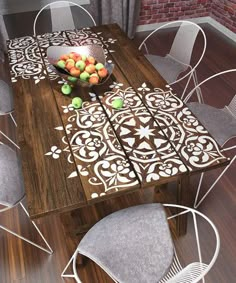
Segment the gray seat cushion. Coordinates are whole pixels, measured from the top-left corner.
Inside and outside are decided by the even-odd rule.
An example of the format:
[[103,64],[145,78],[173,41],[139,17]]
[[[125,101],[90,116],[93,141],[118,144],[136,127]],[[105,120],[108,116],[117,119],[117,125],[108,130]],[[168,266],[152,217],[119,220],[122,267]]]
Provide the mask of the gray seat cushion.
[[8,84],[2,80],[0,80],[0,115],[13,110],[13,100],[12,91]]
[[169,84],[175,82],[180,74],[188,68],[186,66],[181,64],[176,61],[171,57],[167,55],[168,56],[163,57],[155,55],[147,54],[145,56],[149,61],[157,70],[161,75]]
[[154,203],[136,206],[121,210],[106,217],[93,226],[81,241],[78,247],[79,252],[94,261],[104,269],[115,281],[127,283],[147,283],[158,282],[165,274],[168,271],[173,259],[173,245],[164,209],[161,204]]
[[197,102],[192,102],[187,104],[187,105],[193,113],[200,121],[214,138],[221,147],[230,137],[236,136],[236,119],[228,112],[222,109],[218,109],[211,106],[205,104],[201,104]]
[[11,206],[18,202],[24,195],[24,189],[22,176],[21,169],[19,165],[19,160],[17,157],[16,152],[12,150],[9,146],[0,144],[0,203],[3,204],[7,206]]

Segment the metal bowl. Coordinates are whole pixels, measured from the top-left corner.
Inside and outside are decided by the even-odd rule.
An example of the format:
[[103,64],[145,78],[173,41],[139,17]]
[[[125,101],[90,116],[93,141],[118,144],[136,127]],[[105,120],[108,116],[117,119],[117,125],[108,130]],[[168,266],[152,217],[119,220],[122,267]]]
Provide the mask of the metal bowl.
[[[108,76],[106,78],[102,79],[100,83],[95,85],[100,85],[104,83],[110,76],[111,75],[114,68],[114,64],[113,64],[106,62],[106,60],[104,52],[102,47],[98,45],[88,45],[86,46],[50,46],[47,50],[47,57],[50,64],[49,67],[50,65],[51,70],[58,74],[58,75],[71,83],[72,82],[68,80],[68,76],[72,77],[70,73],[60,68],[56,65],[61,55],[65,54],[69,54],[71,52],[75,52],[79,54],[89,56],[93,56],[97,62],[101,63],[104,65],[108,72]],[[83,81],[78,78],[77,77],[78,80],[74,83],[83,86],[90,87],[94,85],[87,82]]]

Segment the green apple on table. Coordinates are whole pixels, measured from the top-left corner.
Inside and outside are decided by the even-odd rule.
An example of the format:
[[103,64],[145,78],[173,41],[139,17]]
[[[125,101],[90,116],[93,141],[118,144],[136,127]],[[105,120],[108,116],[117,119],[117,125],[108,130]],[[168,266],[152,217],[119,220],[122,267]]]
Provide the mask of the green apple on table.
[[121,109],[123,107],[124,101],[120,98],[116,98],[118,99],[114,99],[112,102],[112,107],[115,109]]
[[72,100],[72,104],[74,108],[78,109],[82,107],[82,103],[83,103],[82,99],[79,97],[74,97]]
[[61,88],[61,92],[65,95],[70,95],[72,91],[72,87],[68,84],[64,84]]

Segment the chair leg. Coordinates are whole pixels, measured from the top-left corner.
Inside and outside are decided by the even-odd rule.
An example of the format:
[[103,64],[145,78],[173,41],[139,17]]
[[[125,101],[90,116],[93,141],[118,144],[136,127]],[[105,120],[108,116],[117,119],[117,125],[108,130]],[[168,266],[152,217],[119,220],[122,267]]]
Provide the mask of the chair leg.
[[213,183],[206,193],[204,195],[198,202],[197,199],[198,201],[198,196],[199,194],[202,181],[203,177],[203,172],[201,175],[198,187],[197,193],[195,198],[194,207],[195,209],[199,207],[199,206],[211,191],[213,188],[224,174],[228,169],[234,161],[236,158],[236,154],[232,159],[231,161],[225,168]]
[[1,131],[0,132],[7,140],[8,140],[16,147],[19,149],[21,148],[14,142],[6,135]]
[[186,92],[188,86],[193,75],[193,72],[191,72],[191,74],[189,76],[186,84],[182,94],[180,98],[183,100],[184,100],[184,96]]
[[202,172],[200,176],[199,182],[195,198],[194,204],[194,208],[197,208],[198,204],[197,203],[199,195],[199,194],[201,187],[202,182],[204,174],[204,172]]
[[[197,90],[196,91],[199,103],[204,103],[202,92],[200,87],[199,87],[195,89]],[[195,87],[199,84],[198,81],[197,74],[195,70],[193,72],[193,79],[195,86]]]
[[78,253],[77,248],[76,250],[68,262],[66,266],[61,274],[61,277],[64,278],[73,278],[75,279],[77,283],[82,283],[80,279],[74,274],[66,274],[65,275],[66,271],[72,262],[73,262],[73,266],[74,264],[74,260],[77,256]]
[[[46,249],[42,249],[45,251],[51,254],[53,253],[53,251],[48,243],[40,230],[36,224],[32,219],[31,221],[32,223],[39,234],[43,240],[46,245],[47,245],[48,249],[48,250]],[[28,217],[30,219],[28,211],[26,209],[22,203],[20,201],[20,204],[24,211]]]
[[13,113],[9,113],[10,116],[12,120],[16,127],[17,127],[17,124],[12,114]]
[[[0,224],[0,228],[21,239],[42,250],[50,254],[54,253],[53,252],[51,248],[44,237],[43,236],[41,232],[37,226],[34,222],[35,221],[31,221],[39,234],[47,246],[49,248],[47,249],[37,244],[22,236],[1,225]],[[29,217],[29,215],[27,211],[21,202],[20,204],[28,217]]]

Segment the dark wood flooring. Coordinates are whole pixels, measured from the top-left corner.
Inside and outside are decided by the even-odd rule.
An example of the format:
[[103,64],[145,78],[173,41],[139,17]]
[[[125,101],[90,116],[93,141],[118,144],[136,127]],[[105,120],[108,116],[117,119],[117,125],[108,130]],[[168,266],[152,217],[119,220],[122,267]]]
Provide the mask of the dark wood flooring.
[[[48,241],[54,250],[54,254],[50,256],[34,247],[1,230],[0,235],[0,283],[49,283],[62,282],[60,275],[62,271],[82,236],[78,236],[72,241],[68,240],[69,229],[64,229],[63,223],[66,223],[68,215],[55,215],[42,218],[36,221]],[[214,266],[206,277],[206,283],[234,283],[236,276],[236,220],[236,163],[231,168],[216,186],[205,202],[200,206],[199,210],[207,215],[215,224],[219,231],[221,239],[221,247],[219,256]],[[236,59],[236,45],[211,27],[205,24],[204,28],[208,41],[207,50],[204,58],[198,69],[198,76],[200,81],[217,72],[235,67]],[[134,193],[80,210],[80,219],[75,219],[75,223],[85,224],[97,221],[113,211],[132,205],[140,203],[147,203],[159,200],[171,201],[171,199],[166,200],[161,193],[157,193],[151,188],[139,193]],[[0,223],[9,227],[40,243],[39,238],[25,216],[20,209],[16,208],[1,214]],[[79,273],[83,282],[88,283],[103,283],[112,281],[101,269],[88,259],[84,266],[79,267]],[[190,218],[188,234],[175,242],[184,262],[190,260],[195,249],[191,243],[193,234],[192,223]],[[200,228],[202,245],[204,252],[204,256],[208,257],[213,244],[212,234],[204,227]],[[222,106],[227,95],[219,89],[217,85],[212,85],[215,94],[207,99],[208,102],[217,106]],[[0,128],[14,138],[14,127],[10,120],[0,116]],[[207,178],[204,182],[204,188],[218,175],[220,170],[207,174]],[[9,80],[7,65],[0,65],[0,77]],[[191,179],[191,190],[194,194],[198,180],[196,176]],[[146,33],[140,33],[134,38],[137,45],[142,41]],[[221,81],[236,90],[235,80]],[[17,28],[12,37],[18,37]],[[168,36],[165,32],[162,36],[168,40]],[[66,280],[66,282],[73,282],[73,280]]]

